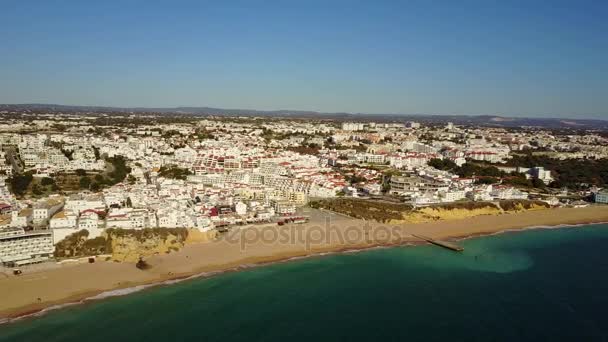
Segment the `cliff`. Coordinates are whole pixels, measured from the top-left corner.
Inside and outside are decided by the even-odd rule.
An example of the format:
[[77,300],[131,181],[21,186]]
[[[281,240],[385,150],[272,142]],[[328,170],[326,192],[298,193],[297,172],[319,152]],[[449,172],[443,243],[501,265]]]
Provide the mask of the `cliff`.
[[310,207],[332,210],[356,218],[372,219],[379,222],[392,224],[409,223],[420,223],[444,220],[454,220],[486,215],[498,215],[531,210],[541,210],[551,207],[547,204],[540,201],[518,200],[503,200],[495,202],[458,202],[414,208],[406,204],[342,198],[334,200],[324,200],[312,202]]
[[177,251],[184,246],[188,235],[188,230],[184,229],[152,229],[134,230],[108,229],[105,234],[111,247],[112,259],[116,261],[136,262],[141,258],[145,259],[151,256],[159,254],[166,254],[173,251]]
[[88,231],[83,230],[67,237],[56,245],[55,256],[61,258],[70,258],[104,254],[112,254],[112,260],[126,262],[137,262],[140,257],[147,258],[154,255],[171,253],[179,250],[186,244],[191,243],[206,242],[215,238],[216,231],[202,232],[195,229],[175,228],[156,228],[139,230],[125,229],[107,229],[102,236],[92,239],[87,239]]

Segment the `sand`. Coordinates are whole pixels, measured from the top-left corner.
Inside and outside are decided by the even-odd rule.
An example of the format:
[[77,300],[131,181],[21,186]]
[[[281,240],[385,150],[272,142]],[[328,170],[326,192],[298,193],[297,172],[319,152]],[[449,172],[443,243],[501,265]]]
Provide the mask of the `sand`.
[[532,227],[567,225],[608,222],[608,206],[591,206],[584,208],[563,208],[484,216],[457,220],[415,224],[387,225],[352,219],[340,215],[317,211],[311,212],[312,222],[301,225],[271,226],[247,228],[226,234],[216,241],[188,245],[178,252],[151,257],[146,261],[152,266],[146,270],[139,270],[131,263],[119,263],[108,261],[101,261],[91,264],[86,263],[32,268],[26,268],[24,274],[20,276],[0,273],[0,318],[8,319],[25,315],[64,303],[77,302],[110,290],[127,289],[138,285],[159,283],[173,279],[180,279],[206,272],[236,270],[244,266],[267,263],[315,254],[409,243],[421,243],[412,234],[444,239],[469,237]]

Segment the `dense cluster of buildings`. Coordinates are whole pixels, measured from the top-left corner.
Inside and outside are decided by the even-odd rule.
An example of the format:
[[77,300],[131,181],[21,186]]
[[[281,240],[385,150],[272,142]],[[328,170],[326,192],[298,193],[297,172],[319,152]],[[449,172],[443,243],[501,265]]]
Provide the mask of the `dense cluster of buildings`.
[[[459,166],[476,161],[495,165],[509,172],[515,172],[550,183],[553,179],[551,171],[543,168],[509,168],[501,164],[510,158],[512,152],[527,148],[547,150],[561,158],[569,158],[569,153],[597,157],[607,157],[606,140],[598,136],[573,136],[563,142],[544,132],[524,133],[491,128],[462,128],[451,124],[425,127],[418,122],[396,123],[341,123],[250,119],[234,120],[203,119],[182,123],[123,125],[106,124],[101,131],[86,117],[67,119],[60,115],[50,115],[33,123],[45,133],[21,133],[26,127],[17,120],[0,124],[0,264],[19,264],[44,260],[52,254],[53,244],[85,228],[91,238],[99,236],[108,228],[134,229],[183,227],[206,231],[234,225],[270,222],[278,217],[291,216],[311,198],[396,196],[417,206],[465,200],[480,201],[529,198],[527,193],[512,186],[479,184],[472,178],[463,178],[427,165],[433,159],[448,160]],[[7,177],[29,173],[36,183],[42,178],[77,177],[84,175],[90,180],[103,179],[115,171],[107,158],[120,157],[126,161],[128,173],[123,181],[91,190],[65,191],[59,184],[56,193],[36,196],[27,191],[19,201],[9,190]],[[606,202],[606,192],[597,192],[596,202]]]

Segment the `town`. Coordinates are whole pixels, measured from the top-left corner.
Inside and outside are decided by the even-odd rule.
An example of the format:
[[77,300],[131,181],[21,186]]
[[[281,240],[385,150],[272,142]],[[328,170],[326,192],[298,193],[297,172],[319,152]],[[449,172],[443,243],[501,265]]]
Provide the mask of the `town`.
[[407,204],[419,207],[458,202],[489,202],[501,200],[540,200],[551,206],[587,206],[592,202],[607,203],[608,138],[603,132],[546,129],[541,127],[509,128],[456,125],[450,122],[423,123],[417,122],[352,121],[245,116],[201,116],[150,114],[131,114],[38,112],[16,113],[4,111],[0,131],[0,263],[8,268],[52,260],[56,256],[55,245],[72,235],[86,229],[88,239],[99,237],[108,229],[185,228],[203,232],[228,230],[250,225],[305,221],[307,204],[312,201],[340,198]]

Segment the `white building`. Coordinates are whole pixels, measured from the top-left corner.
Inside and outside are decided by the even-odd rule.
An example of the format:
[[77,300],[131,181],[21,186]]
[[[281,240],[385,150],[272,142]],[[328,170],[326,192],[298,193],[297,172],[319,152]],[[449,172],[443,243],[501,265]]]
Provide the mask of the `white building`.
[[51,198],[44,200],[40,201],[34,204],[33,209],[33,220],[34,224],[46,224],[49,219],[63,207],[63,202],[57,199],[52,199]]
[[5,228],[0,231],[0,264],[7,266],[18,266],[31,263],[40,262],[49,259],[52,255],[54,251],[52,236],[51,232],[47,231],[36,231],[26,232],[21,228]]

